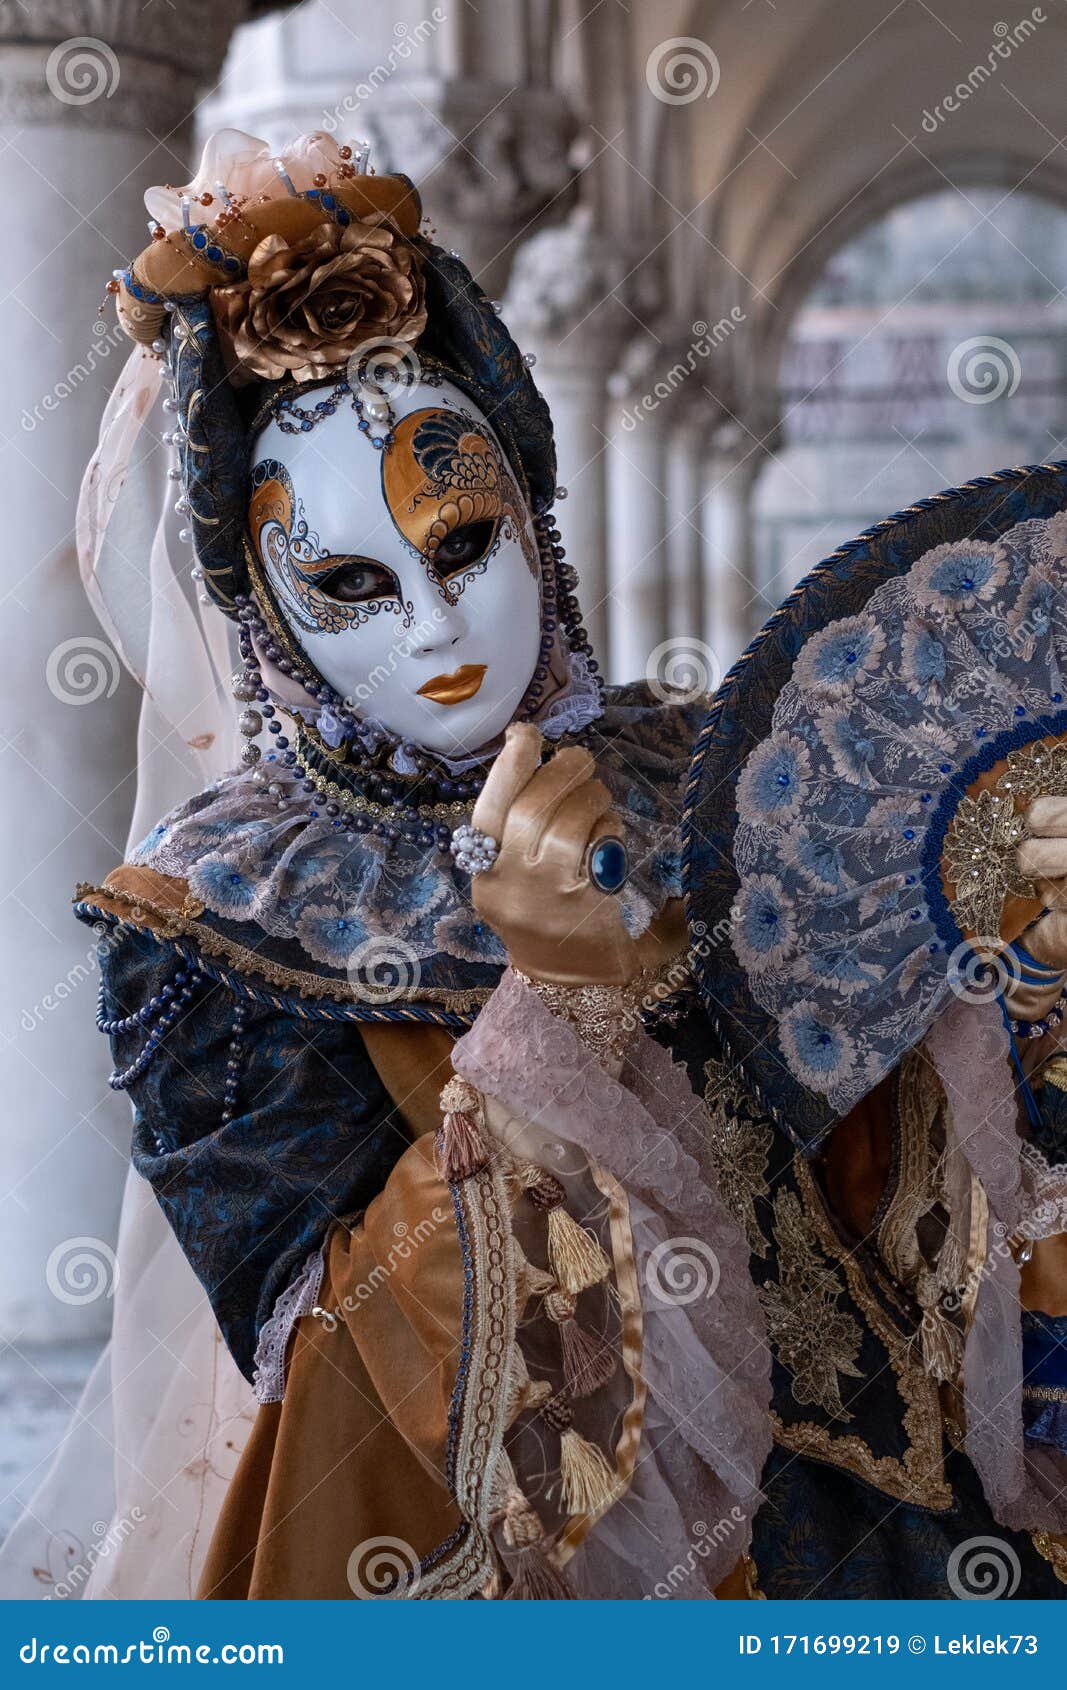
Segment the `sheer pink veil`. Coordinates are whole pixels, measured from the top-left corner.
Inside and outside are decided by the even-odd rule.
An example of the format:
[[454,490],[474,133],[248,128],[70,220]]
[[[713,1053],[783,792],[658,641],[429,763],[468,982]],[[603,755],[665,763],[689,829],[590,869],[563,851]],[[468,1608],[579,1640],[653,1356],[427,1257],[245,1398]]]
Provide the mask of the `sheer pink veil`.
[[170,474],[177,460],[165,437],[176,424],[165,409],[160,361],[140,346],[131,352],[104,412],[98,444],[83,478],[76,519],[76,536],[81,576],[91,603],[119,658],[143,690],[139,721],[137,797],[130,838],[133,844],[178,801],[212,782],[237,761],[236,710],[226,685],[235,660],[234,633],[215,607],[200,605],[192,573],[194,552],[181,536],[180,485]]

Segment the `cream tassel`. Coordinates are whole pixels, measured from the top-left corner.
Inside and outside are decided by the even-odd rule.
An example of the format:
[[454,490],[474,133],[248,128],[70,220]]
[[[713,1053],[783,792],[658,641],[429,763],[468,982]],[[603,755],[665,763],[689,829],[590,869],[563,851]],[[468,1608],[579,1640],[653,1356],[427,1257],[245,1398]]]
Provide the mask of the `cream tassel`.
[[554,1289],[556,1282],[550,1273],[529,1261],[516,1239],[513,1243],[513,1256],[515,1267],[515,1280],[516,1296],[520,1311],[531,1298],[542,1297]]
[[483,1115],[480,1095],[474,1087],[461,1078],[455,1077],[446,1084],[440,1095],[440,1106],[443,1112],[443,1121],[436,1148],[438,1168],[443,1178],[450,1183],[458,1183],[483,1169],[490,1158],[482,1130]]
[[593,1234],[578,1224],[561,1206],[550,1209],[548,1217],[548,1249],[552,1269],[561,1287],[572,1296],[605,1280],[611,1272],[611,1263]]
[[525,1357],[520,1347],[517,1343],[513,1348],[508,1380],[505,1413],[506,1424],[510,1426],[520,1413],[528,1409],[538,1409],[552,1394],[552,1386],[548,1380],[531,1380]]
[[569,1515],[595,1514],[611,1501],[617,1490],[618,1480],[616,1472],[599,1449],[571,1428],[562,1432],[560,1469],[563,1503]]
[[505,1543],[511,1548],[521,1549],[542,1543],[544,1536],[544,1531],[540,1518],[526,1496],[516,1484],[509,1489],[503,1514],[502,1530]]
[[924,1369],[937,1382],[956,1384],[962,1367],[961,1337],[939,1308],[924,1309],[920,1326],[921,1349]]

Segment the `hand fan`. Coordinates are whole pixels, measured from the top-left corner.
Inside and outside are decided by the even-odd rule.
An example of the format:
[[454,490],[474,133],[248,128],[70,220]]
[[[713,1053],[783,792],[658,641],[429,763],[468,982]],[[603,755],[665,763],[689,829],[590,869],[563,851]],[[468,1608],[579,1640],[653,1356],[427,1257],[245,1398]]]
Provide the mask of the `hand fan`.
[[841,1114],[873,1087],[926,1032],[963,968],[1021,932],[1042,907],[1036,888],[1017,872],[1015,857],[1032,799],[1067,792],[1067,514],[1018,523],[997,538],[954,540],[926,552],[904,573],[880,584],[859,612],[825,624],[805,642],[774,705],[770,732],[747,757],[736,785],[737,827],[732,846],[739,887],[732,914],[732,942],[752,995],[771,1020],[777,1045],[791,1075]]

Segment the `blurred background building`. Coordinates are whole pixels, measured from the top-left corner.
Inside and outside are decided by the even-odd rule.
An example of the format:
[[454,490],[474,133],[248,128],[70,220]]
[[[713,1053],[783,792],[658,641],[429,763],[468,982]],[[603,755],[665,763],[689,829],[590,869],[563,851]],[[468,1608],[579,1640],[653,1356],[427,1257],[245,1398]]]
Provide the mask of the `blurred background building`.
[[137,736],[138,699],[90,612],[77,577],[74,525],[77,485],[126,346],[110,314],[96,315],[109,274],[144,244],[143,189],[189,178],[204,134],[230,124],[279,143],[304,128],[371,140],[374,165],[412,175],[443,243],[461,252],[503,309],[554,411],[565,502],[559,511],[597,647],[613,679],[659,669],[713,683],[803,572],[862,526],[941,487],[1009,464],[1063,457],[1067,421],[1067,161],[1061,69],[1067,34],[1064,0],[1006,8],[1000,0],[595,0],[313,0],[286,7],[227,0],[0,0],[0,187],[5,219],[0,275],[6,317],[0,471],[5,518],[4,655],[10,698],[2,732],[4,965],[0,972],[4,1118],[0,1156],[0,1375],[8,1437],[0,1452],[0,1521],[30,1492],[108,1325],[113,1285],[107,1272],[126,1160],[127,1106],[108,1091],[105,1043],[94,1029],[95,953],[68,913],[74,882],[101,877],[123,857],[140,757],[173,757],[176,796],[192,776],[181,755]]

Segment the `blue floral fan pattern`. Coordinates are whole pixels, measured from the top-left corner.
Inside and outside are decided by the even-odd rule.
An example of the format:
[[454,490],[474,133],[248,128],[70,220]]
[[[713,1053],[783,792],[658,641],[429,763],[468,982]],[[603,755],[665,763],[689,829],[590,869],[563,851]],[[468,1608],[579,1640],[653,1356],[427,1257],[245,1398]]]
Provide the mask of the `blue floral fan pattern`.
[[782,1053],[792,1075],[842,1113],[877,1083],[931,1025],[961,964],[965,935],[942,890],[941,864],[947,836],[969,785],[1021,746],[1067,732],[1067,514],[1018,524],[995,542],[961,541],[937,547],[876,591],[863,612],[827,625],[804,645],[775,707],[770,735],[749,755],[738,781],[735,850],[740,889],[733,913],[733,945],[757,1002],[773,1016]]

